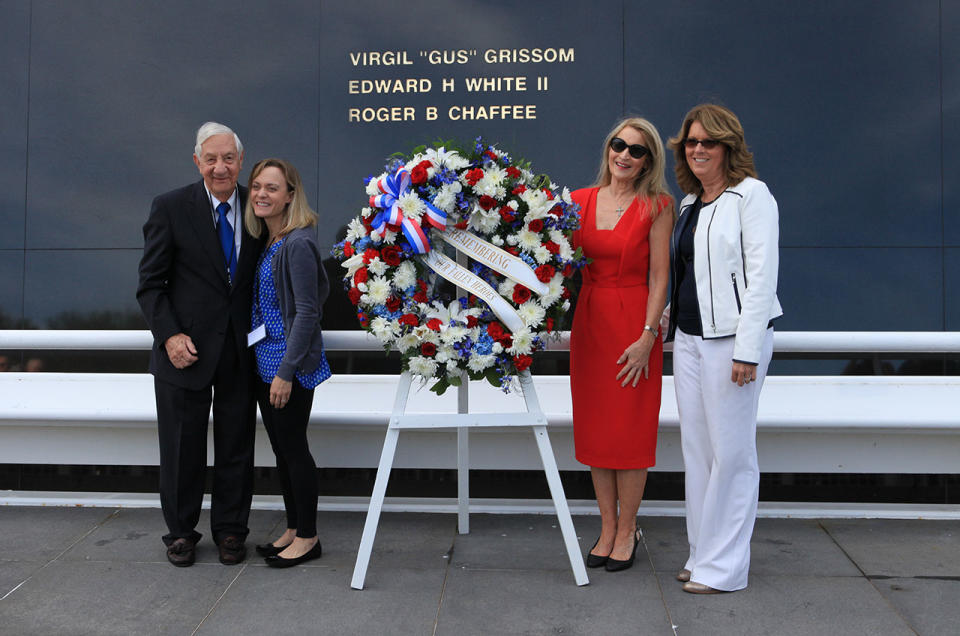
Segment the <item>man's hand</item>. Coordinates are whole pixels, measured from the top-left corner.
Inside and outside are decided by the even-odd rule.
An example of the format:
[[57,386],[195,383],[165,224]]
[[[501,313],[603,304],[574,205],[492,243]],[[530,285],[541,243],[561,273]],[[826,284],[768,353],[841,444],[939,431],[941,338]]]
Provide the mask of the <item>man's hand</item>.
[[183,369],[195,363],[198,359],[196,347],[189,336],[183,333],[178,333],[167,339],[165,343],[165,347],[168,357],[175,368],[179,369]]

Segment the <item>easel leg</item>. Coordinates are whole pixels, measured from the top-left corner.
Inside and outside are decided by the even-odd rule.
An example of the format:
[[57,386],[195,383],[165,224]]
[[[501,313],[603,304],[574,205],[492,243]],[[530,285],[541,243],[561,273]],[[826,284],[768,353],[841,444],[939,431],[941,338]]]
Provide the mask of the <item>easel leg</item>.
[[567,502],[560,479],[558,469],[545,425],[538,425],[533,427],[535,437],[554,504],[576,583],[579,586],[588,585],[589,581],[573,525]]
[[365,577],[374,541],[385,496],[385,492],[395,454],[399,433],[399,429],[391,427],[387,429],[380,461],[359,548],[351,585],[353,589],[363,589]]
[[469,520],[469,427],[459,427],[457,430],[458,452],[458,534],[466,534],[470,533]]

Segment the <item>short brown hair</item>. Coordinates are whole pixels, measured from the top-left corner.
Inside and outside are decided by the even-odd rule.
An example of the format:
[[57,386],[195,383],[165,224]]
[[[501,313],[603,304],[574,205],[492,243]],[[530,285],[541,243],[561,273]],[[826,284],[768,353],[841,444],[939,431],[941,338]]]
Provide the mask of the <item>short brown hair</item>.
[[685,116],[678,135],[667,142],[669,146],[675,153],[675,173],[678,185],[684,193],[699,193],[702,189],[702,185],[687,165],[684,143],[693,122],[699,122],[710,137],[724,144],[727,150],[725,164],[727,186],[736,185],[747,177],[757,177],[752,155],[747,146],[742,125],[737,117],[731,110],[717,104],[700,104],[691,109]]

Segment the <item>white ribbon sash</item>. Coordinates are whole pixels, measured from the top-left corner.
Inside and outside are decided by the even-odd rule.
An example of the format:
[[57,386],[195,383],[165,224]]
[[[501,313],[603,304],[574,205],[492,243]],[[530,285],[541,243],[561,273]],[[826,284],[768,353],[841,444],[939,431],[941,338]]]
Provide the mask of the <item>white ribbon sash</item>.
[[441,238],[462,252],[466,253],[475,260],[507,277],[517,283],[521,284],[540,295],[548,294],[549,286],[538,279],[533,269],[519,257],[513,255],[470,233],[448,226],[446,230],[440,234]]
[[524,327],[523,321],[514,308],[494,289],[480,278],[437,250],[432,250],[426,254],[419,255],[421,261],[445,279],[483,300],[511,332],[515,332]]

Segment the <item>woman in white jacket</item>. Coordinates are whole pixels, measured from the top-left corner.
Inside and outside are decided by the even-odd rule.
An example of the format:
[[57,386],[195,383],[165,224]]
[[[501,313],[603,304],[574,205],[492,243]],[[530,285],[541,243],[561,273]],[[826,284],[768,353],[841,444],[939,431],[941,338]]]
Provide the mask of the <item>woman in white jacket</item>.
[[735,114],[720,105],[704,104],[694,107],[684,118],[679,134],[668,142],[675,153],[675,170],[679,186],[687,195],[681,203],[671,242],[673,285],[667,341],[674,340],[673,363],[685,468],[686,518],[690,557],[677,576],[689,593],[712,593],[742,589],[747,586],[751,539],[758,503],[759,475],[756,447],[756,419],[760,391],[772,354],[773,334],[772,321],[783,313],[776,296],[778,268],[778,206],[764,183],[757,180],[752,155],[748,150],[741,125]]

